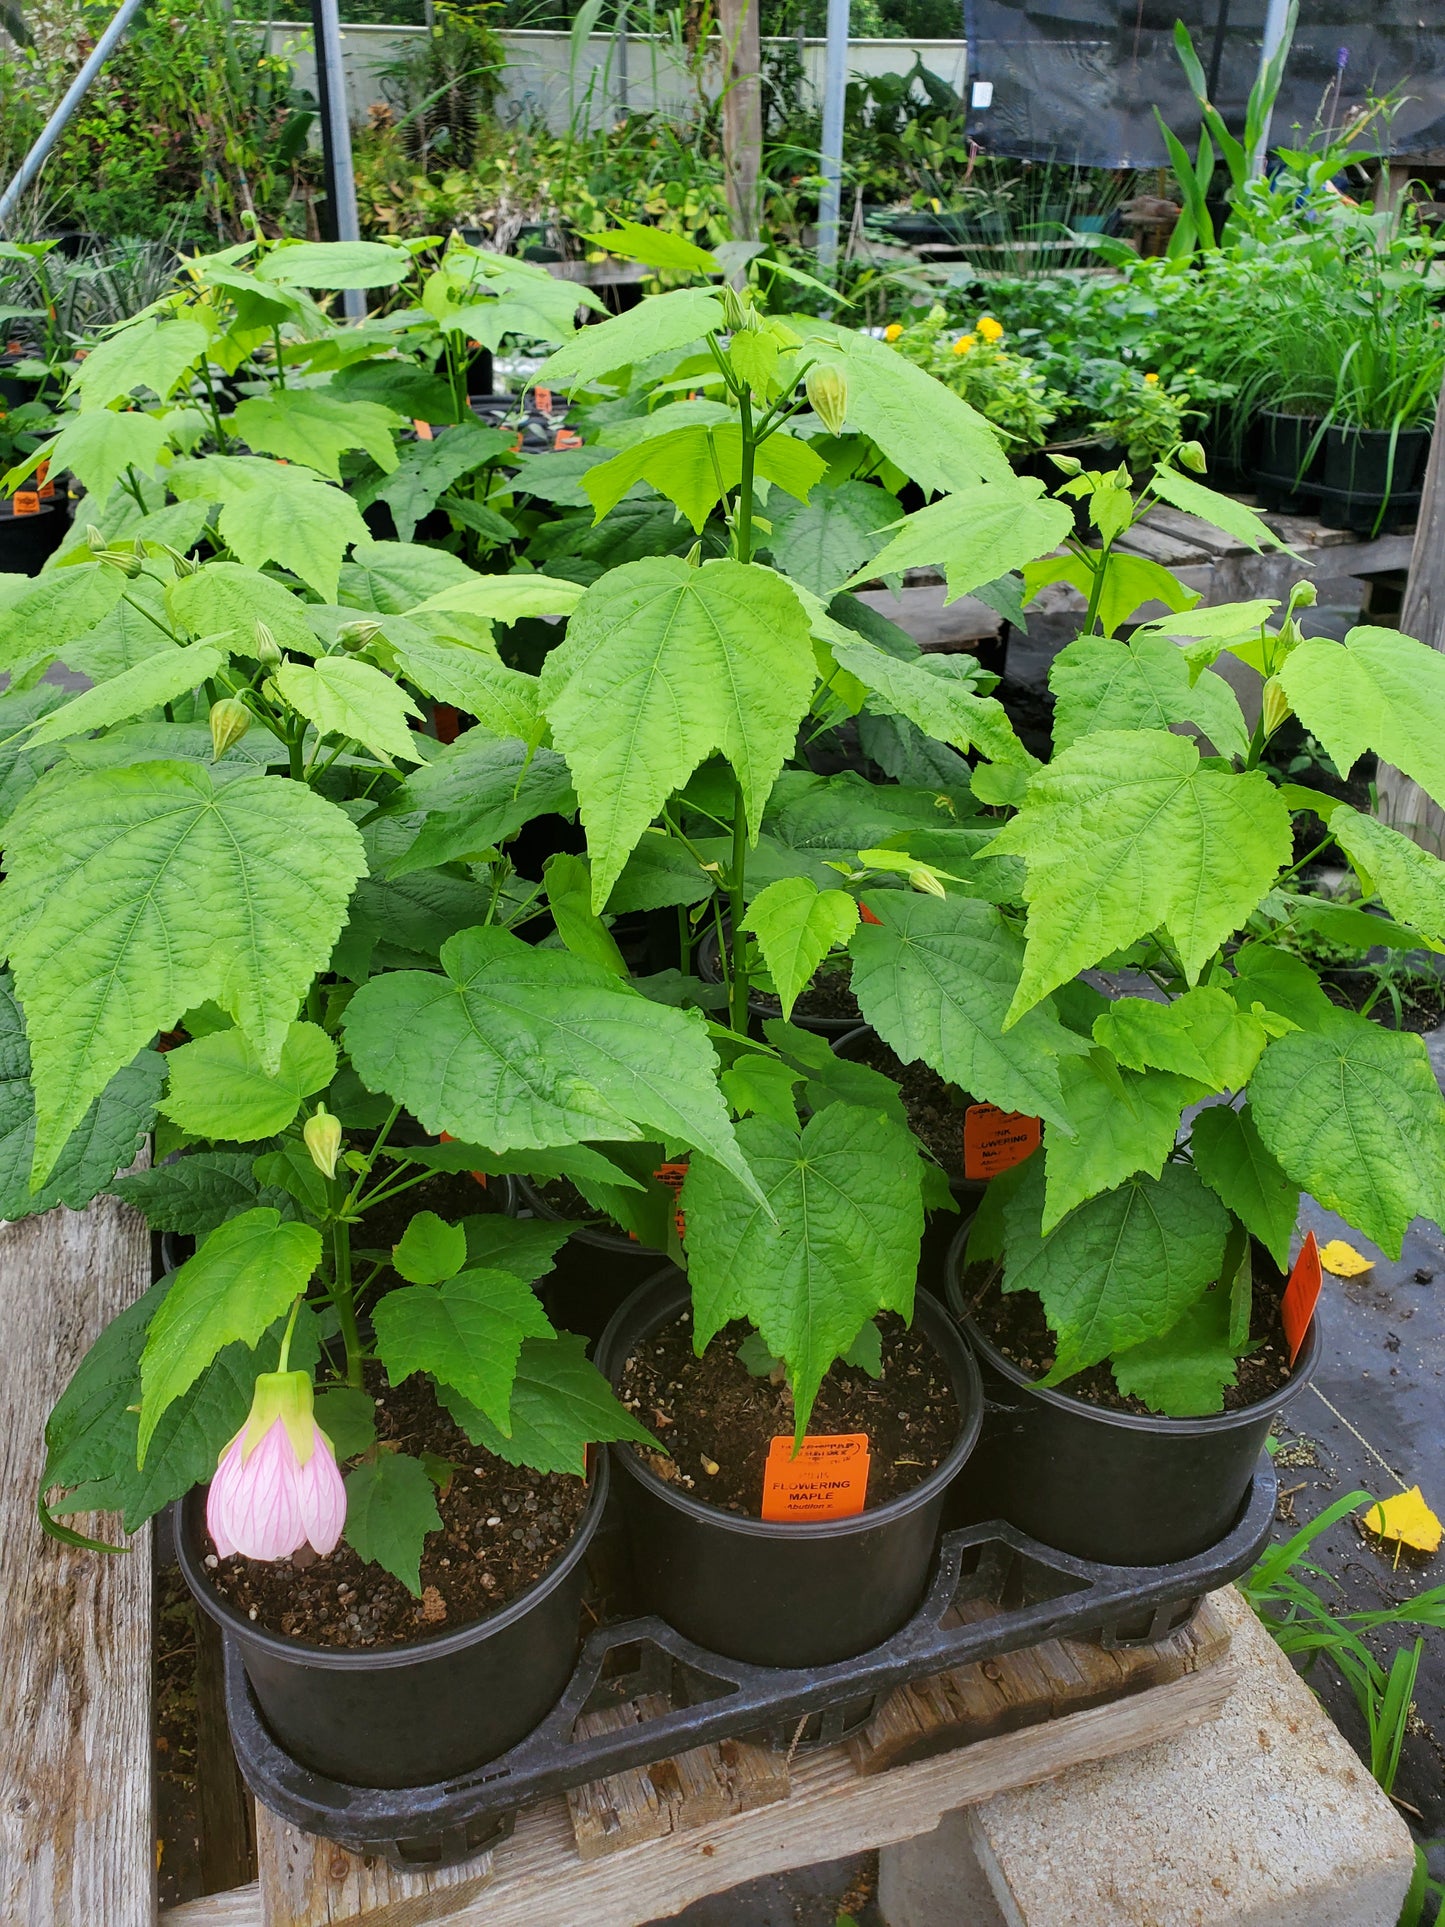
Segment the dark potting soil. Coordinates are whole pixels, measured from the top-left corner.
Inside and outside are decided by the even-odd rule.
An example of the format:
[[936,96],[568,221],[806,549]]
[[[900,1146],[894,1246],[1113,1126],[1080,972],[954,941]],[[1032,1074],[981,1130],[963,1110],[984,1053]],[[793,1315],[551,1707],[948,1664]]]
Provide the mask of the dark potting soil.
[[413,1217],[420,1211],[430,1211],[453,1225],[466,1217],[503,1211],[508,1191],[505,1180],[495,1179],[483,1186],[469,1173],[438,1173],[415,1187],[368,1210],[360,1224],[352,1228],[352,1246],[387,1251],[400,1240]]
[[[1387,989],[1376,998],[1368,1013],[1372,1020],[1388,1028],[1419,1034],[1434,1030],[1445,1017],[1445,981],[1429,973],[1396,980],[1395,987],[1399,1000],[1399,1016]],[[1378,981],[1372,973],[1341,971],[1328,973],[1324,980],[1327,993],[1332,999],[1358,1011],[1363,1010],[1375,992]]]
[[429,1381],[416,1375],[394,1389],[370,1373],[368,1386],[377,1396],[378,1439],[450,1462],[452,1476],[435,1494],[444,1530],[429,1536],[420,1562],[421,1599],[378,1564],[367,1563],[344,1541],[324,1559],[305,1546],[290,1560],[273,1563],[208,1555],[205,1567],[218,1594],[264,1629],[310,1644],[361,1648],[390,1645],[464,1627],[503,1606],[544,1575],[571,1540],[586,1505],[587,1485],[581,1478],[514,1467],[471,1443],[437,1403]]
[[[846,970],[828,970],[817,977],[801,992],[794,1005],[792,1017],[845,1020],[858,1025],[863,1019]],[[765,991],[754,992],[756,1004],[781,1017],[781,1000]]]
[[[1055,1362],[1055,1343],[1037,1294],[1027,1290],[1004,1294],[991,1282],[992,1264],[968,1266],[963,1276],[965,1304],[978,1297],[970,1312],[981,1330],[1004,1355],[1025,1372],[1042,1378]],[[1223,1392],[1225,1412],[1239,1411],[1269,1396],[1287,1382],[1291,1368],[1278,1314],[1285,1280],[1272,1270],[1254,1285],[1251,1337],[1262,1342],[1259,1349],[1238,1362],[1237,1383]],[[1119,1392],[1110,1366],[1106,1360],[1064,1381],[1057,1390],[1102,1408],[1144,1416],[1158,1416],[1139,1398]]]
[[[692,1314],[686,1313],[639,1345],[623,1367],[620,1396],[666,1445],[668,1456],[643,1449],[640,1455],[653,1471],[701,1501],[749,1517],[760,1518],[765,1464],[772,1437],[794,1432],[793,1402],[787,1384],[752,1375],[736,1354],[750,1327],[739,1321],[722,1328],[699,1359],[692,1350]],[[809,1421],[808,1435],[868,1434],[871,1460],[866,1509],[873,1509],[911,1490],[932,1472],[951,1449],[958,1434],[959,1414],[951,1376],[925,1335],[887,1313],[881,1319],[883,1376],[876,1381],[862,1370],[836,1364],[823,1381]]]
[[952,1181],[964,1180],[963,1140],[965,1107],[971,1100],[921,1061],[906,1065],[882,1039],[874,1036],[849,1047],[849,1057],[879,1071],[897,1083],[912,1128]]

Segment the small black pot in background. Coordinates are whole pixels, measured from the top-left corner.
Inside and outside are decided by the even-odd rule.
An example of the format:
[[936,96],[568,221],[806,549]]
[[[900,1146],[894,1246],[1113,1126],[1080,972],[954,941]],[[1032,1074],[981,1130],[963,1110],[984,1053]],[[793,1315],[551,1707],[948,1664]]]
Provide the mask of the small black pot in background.
[[570,1544],[547,1573],[495,1614],[455,1631],[384,1648],[354,1649],[315,1647],[259,1629],[223,1599],[206,1580],[205,1491],[194,1489],[183,1503],[176,1543],[181,1570],[196,1601],[237,1645],[261,1712],[273,1736],[296,1760],[315,1771],[354,1786],[391,1788],[426,1785],[475,1769],[519,1742],[556,1704],[571,1677],[580,1646],[584,1556],[601,1523],[609,1485],[607,1454],[594,1451],[588,1503]]
[[557,1251],[553,1270],[536,1283],[548,1316],[558,1329],[582,1334],[595,1344],[623,1303],[666,1259],[664,1254],[619,1230],[568,1220],[549,1203],[541,1189],[527,1177],[516,1177],[511,1215],[572,1224],[567,1242]]
[[1158,1566],[1194,1557],[1218,1543],[1236,1523],[1274,1420],[1313,1375],[1320,1353],[1318,1310],[1288,1382],[1269,1397],[1239,1411],[1195,1419],[1146,1416],[1100,1408],[1057,1388],[1040,1387],[999,1351],[966,1314],[961,1275],[967,1231],[960,1231],[948,1255],[946,1296],[981,1366],[986,1408],[980,1445],[950,1496],[950,1526],[999,1517],[1044,1543],[1080,1558],[1129,1566]]
[[[621,1506],[626,1520],[640,1602],[707,1649],[754,1664],[791,1667],[827,1664],[863,1653],[896,1631],[918,1606],[929,1581],[947,1489],[965,1463],[979,1433],[982,1399],[977,1367],[940,1304],[920,1291],[914,1319],[950,1370],[959,1406],[959,1432],[951,1452],[917,1488],[884,1505],[847,1519],[793,1526],[744,1517],[710,1506],[656,1476],[629,1445],[612,1446]],[[670,1266],[645,1283],[616,1314],[603,1337],[596,1361],[615,1386],[635,1345],[678,1315],[690,1304],[687,1278]]]
[[63,541],[69,525],[65,503],[58,498],[40,501],[38,509],[26,514],[15,514],[12,500],[0,501],[0,572],[35,576]]
[[1323,456],[1319,440],[1320,418],[1264,409],[1255,424],[1252,477],[1265,507],[1276,513],[1298,513],[1309,507],[1312,484],[1322,480]]
[[1403,429],[1393,438],[1389,431],[1330,426],[1324,433],[1322,482],[1328,487],[1358,497],[1369,497],[1381,503],[1391,495],[1408,494],[1419,487],[1429,453],[1432,432],[1427,428]]

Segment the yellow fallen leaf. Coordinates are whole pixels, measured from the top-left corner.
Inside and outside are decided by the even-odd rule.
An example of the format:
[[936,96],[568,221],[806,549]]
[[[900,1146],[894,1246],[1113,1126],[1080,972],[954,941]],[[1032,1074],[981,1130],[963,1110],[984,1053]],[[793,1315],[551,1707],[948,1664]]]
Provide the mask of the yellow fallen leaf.
[[1442,1523],[1426,1503],[1418,1485],[1370,1507],[1365,1516],[1365,1525],[1380,1536],[1428,1554],[1438,1551],[1442,1538]]
[[1320,1248],[1319,1256],[1323,1267],[1334,1275],[1347,1279],[1356,1277],[1372,1269],[1374,1261],[1360,1253],[1343,1240],[1336,1239],[1328,1242]]

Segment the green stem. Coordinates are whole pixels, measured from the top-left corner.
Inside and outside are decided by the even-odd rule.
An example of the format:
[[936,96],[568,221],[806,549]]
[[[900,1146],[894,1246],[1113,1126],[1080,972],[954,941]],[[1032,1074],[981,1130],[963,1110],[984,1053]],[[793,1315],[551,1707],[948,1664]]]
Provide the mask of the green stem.
[[208,356],[204,356],[201,361],[200,369],[208,400],[219,452],[224,453],[229,445],[229,437],[220,415],[218,399],[213,383]]
[[288,1370],[289,1354],[293,1335],[299,1312],[305,1296],[304,1291],[295,1298],[283,1336],[278,1357],[277,1372],[284,1373]]
[[384,1202],[435,1177],[437,1172],[425,1167],[415,1176],[397,1182],[392,1179],[385,1180],[375,1191],[358,1200],[355,1208],[358,1213],[364,1213],[379,1203]]
[[288,772],[291,779],[304,782],[305,776],[303,749],[303,731],[287,738],[289,766]]
[[1091,636],[1094,632],[1111,552],[1111,544],[1104,544],[1100,549],[1092,577],[1089,598],[1082,633]]
[[689,973],[691,957],[691,931],[687,907],[681,904],[677,909],[680,968],[681,973],[685,976]]
[[745,392],[739,396],[740,421],[742,436],[741,472],[734,532],[736,559],[746,565],[751,559],[754,468],[756,446],[752,430],[751,397]]
[[346,1379],[348,1384],[358,1389],[362,1388],[362,1348],[356,1316],[351,1267],[350,1227],[345,1221],[338,1221],[332,1227],[333,1239],[334,1272],[331,1296],[337,1314],[346,1354]]
[[381,1154],[390,1132],[401,1112],[401,1103],[396,1101],[370,1149],[365,1155],[365,1161],[341,1207],[341,1214],[349,1216],[356,1208],[356,1200],[377,1159]]
[[285,390],[287,386],[284,365],[282,357],[282,343],[281,332],[279,323],[274,323],[272,329],[276,360],[277,382],[280,389]]
[[149,513],[144,497],[133,463],[128,465],[126,471],[126,486],[143,514]]
[[742,927],[745,912],[744,891],[747,838],[746,812],[741,784],[734,779],[732,857],[729,881],[729,903],[731,927],[731,966],[729,992],[729,1026],[743,1036],[747,1033],[749,984],[746,960],[746,937]]

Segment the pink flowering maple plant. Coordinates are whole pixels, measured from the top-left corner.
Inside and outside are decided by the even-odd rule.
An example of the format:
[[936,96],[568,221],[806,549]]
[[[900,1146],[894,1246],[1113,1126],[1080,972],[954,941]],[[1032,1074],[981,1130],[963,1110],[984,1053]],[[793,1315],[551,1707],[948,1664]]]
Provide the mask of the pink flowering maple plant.
[[207,1527],[221,1557],[238,1552],[253,1559],[272,1561],[287,1558],[308,1541],[318,1555],[330,1554],[340,1539],[346,1516],[346,1492],[330,1441],[314,1419],[312,1381],[305,1371],[281,1371],[259,1374],[248,1420],[222,1453],[207,1498]]

